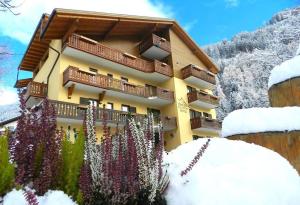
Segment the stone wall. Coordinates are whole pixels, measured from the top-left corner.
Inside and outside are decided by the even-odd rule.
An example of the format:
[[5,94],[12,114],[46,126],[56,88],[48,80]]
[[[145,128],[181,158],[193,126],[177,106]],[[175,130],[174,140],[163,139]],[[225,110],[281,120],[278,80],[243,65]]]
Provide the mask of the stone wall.
[[269,90],[268,92],[270,104],[273,107],[295,106],[300,106],[300,77],[296,77],[298,78],[293,78],[282,82],[272,86]]
[[249,143],[253,143],[270,149],[278,153],[285,158],[295,167],[299,174],[300,174],[300,131],[293,131],[291,132],[268,132],[248,134],[235,135],[228,137],[228,139],[237,140],[241,140]]

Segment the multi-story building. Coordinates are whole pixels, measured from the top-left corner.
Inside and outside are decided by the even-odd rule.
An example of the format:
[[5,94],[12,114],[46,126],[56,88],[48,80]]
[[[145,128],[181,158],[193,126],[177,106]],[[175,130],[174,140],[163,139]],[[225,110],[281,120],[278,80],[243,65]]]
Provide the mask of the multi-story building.
[[156,120],[162,122],[166,148],[171,149],[194,138],[205,136],[218,136],[220,129],[219,123],[215,120],[216,116],[214,108],[218,106],[218,98],[211,93],[215,85],[215,75],[218,71],[217,67],[210,59],[175,21],[169,19],[90,12],[59,9],[54,9],[51,15],[43,15],[38,24],[18,69],[33,72],[32,78],[19,80],[15,83],[18,88],[27,87],[26,96],[26,102],[28,107],[38,104],[46,95],[56,107],[58,126],[75,132],[80,129],[87,104],[92,101],[97,107],[97,117],[98,134],[101,135],[101,123],[103,119],[103,105],[108,111],[108,123],[112,130],[117,126],[122,126],[125,122],[128,111],[138,120],[142,119],[149,113],[153,113]]

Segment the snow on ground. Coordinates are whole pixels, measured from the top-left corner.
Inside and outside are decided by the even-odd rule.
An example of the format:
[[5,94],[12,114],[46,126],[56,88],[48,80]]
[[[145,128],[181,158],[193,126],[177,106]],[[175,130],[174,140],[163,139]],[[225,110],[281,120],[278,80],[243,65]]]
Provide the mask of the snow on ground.
[[269,79],[268,86],[269,89],[273,85],[284,81],[295,77],[300,77],[300,55],[298,55],[291,59],[286,61],[279,65],[274,67],[273,71],[272,69]]
[[222,138],[214,138],[203,155],[193,169],[184,177],[180,177],[180,172],[185,169],[207,139],[200,139],[180,146],[165,156],[165,162],[169,163],[168,172],[170,176],[170,183],[166,195],[168,205],[267,205],[299,205],[300,199],[300,178],[295,169],[282,157],[278,154],[268,149],[253,144],[249,144],[242,141],[233,141]]
[[296,55],[300,55],[300,44],[296,52]]
[[[70,199],[64,192],[60,191],[48,191],[44,196],[38,197],[38,199],[39,205],[78,205]],[[4,201],[3,205],[28,205],[23,194],[23,191],[21,190],[15,190],[15,189],[10,192],[4,197]]]
[[230,113],[224,120],[222,124],[222,137],[226,137],[238,134],[243,134],[263,132],[274,131],[285,131],[300,130],[300,107],[285,107],[279,108],[274,107],[272,108],[253,108],[236,110]]

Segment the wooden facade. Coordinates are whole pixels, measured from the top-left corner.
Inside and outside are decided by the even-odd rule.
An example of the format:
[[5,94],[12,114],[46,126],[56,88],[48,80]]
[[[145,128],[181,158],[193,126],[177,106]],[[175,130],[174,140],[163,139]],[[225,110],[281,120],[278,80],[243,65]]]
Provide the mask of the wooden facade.
[[294,131],[290,132],[273,132],[253,133],[245,135],[235,135],[228,137],[228,139],[237,140],[241,140],[249,143],[253,143],[267,148],[272,150],[278,153],[289,161],[295,168],[298,172],[300,175],[300,131]]
[[[300,106],[300,77],[296,77],[296,78],[289,79],[280,83],[274,85],[270,88],[268,92],[269,98],[270,103],[272,107],[296,106]],[[299,68],[300,70],[300,66],[299,64]]]

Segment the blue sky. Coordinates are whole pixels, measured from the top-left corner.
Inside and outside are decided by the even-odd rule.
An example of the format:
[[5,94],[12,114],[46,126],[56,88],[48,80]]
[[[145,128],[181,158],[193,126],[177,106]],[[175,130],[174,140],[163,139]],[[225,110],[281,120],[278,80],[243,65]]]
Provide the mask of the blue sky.
[[[12,88],[16,79],[16,69],[21,59],[40,16],[44,12],[50,13],[52,9],[57,7],[90,10],[96,10],[109,12],[168,17],[176,19],[187,31],[197,43],[201,46],[217,42],[224,39],[229,39],[236,34],[242,31],[252,31],[261,26],[271,18],[273,14],[283,9],[296,6],[300,4],[300,0],[183,0],[125,0],[62,0],[53,0],[49,1],[39,0],[26,0],[18,10],[22,14],[15,16],[9,13],[0,13],[0,46],[6,45],[9,51],[15,54],[4,61],[0,59],[0,66],[6,70],[0,82],[0,104],[5,101],[9,103],[15,99],[7,100],[7,92],[16,92]],[[22,72],[20,78],[30,77],[30,74]],[[127,6],[129,5],[135,5],[135,7]],[[18,2],[23,0],[14,0]]]

